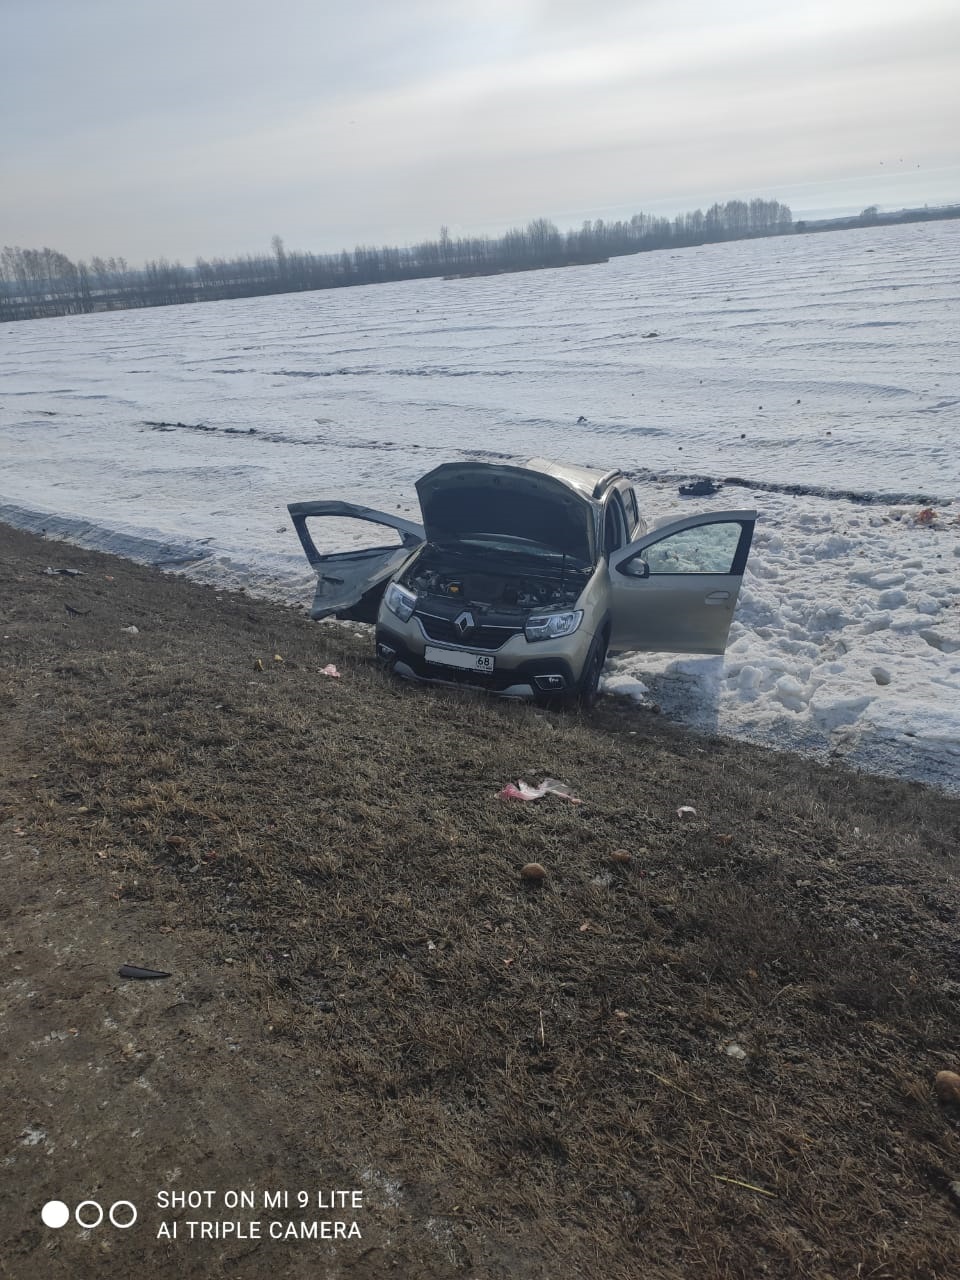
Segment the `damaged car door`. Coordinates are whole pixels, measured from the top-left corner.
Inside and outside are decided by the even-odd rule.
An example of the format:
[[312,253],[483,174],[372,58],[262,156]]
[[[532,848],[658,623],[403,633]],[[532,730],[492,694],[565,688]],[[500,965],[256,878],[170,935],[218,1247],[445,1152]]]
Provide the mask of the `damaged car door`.
[[[317,619],[333,616],[369,623],[376,621],[380,601],[388,582],[425,538],[423,527],[406,519],[357,505],[334,500],[299,502],[287,506],[307,558],[317,575],[318,581],[310,617]],[[306,522],[313,517],[352,519],[366,521],[395,530],[400,539],[400,544],[362,548],[341,553],[321,554],[317,549]]]
[[700,514],[664,524],[611,555],[609,561],[610,595],[612,627],[610,645],[612,651],[638,650],[696,654],[720,654],[724,652],[753,536],[757,511],[741,510]]

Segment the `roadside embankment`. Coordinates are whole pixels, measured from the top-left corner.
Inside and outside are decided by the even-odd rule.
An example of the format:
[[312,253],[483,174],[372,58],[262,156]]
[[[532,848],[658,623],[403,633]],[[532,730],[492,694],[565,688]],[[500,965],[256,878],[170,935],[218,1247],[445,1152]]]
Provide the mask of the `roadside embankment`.
[[[606,698],[591,719],[392,683],[375,668],[367,635],[127,562],[0,527],[0,856],[4,869],[3,1087],[0,1275],[14,1277],[228,1276],[571,1276],[684,1280],[693,1275],[946,1277],[956,1262],[958,1216],[947,1183],[960,1177],[960,1106],[934,1096],[935,1073],[960,1069],[957,1036],[960,801],[927,789],[671,729],[655,715]],[[158,1240],[163,1213],[156,1205],[161,1188],[362,1188],[361,1241]],[[49,1199],[136,1201],[141,1218],[130,1232],[44,1228],[38,1211]],[[497,797],[507,782],[561,779],[582,803],[549,794],[531,803]],[[169,979],[131,983],[116,976],[124,962],[171,972]],[[542,864],[543,880],[523,881],[522,866]]]

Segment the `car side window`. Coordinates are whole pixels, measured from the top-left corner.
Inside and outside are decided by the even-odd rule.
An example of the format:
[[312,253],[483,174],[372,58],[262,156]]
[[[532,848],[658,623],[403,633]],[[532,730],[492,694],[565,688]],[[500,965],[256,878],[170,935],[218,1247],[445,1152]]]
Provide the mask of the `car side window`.
[[604,525],[604,549],[607,557],[626,543],[626,531],[625,520],[621,502],[617,494],[612,494],[607,504]]
[[628,524],[631,530],[636,529],[640,521],[638,505],[635,492],[633,488],[629,488],[625,493]]
[[650,574],[731,574],[742,532],[740,522],[719,522],[683,530],[668,536],[644,549],[638,556],[648,565]]

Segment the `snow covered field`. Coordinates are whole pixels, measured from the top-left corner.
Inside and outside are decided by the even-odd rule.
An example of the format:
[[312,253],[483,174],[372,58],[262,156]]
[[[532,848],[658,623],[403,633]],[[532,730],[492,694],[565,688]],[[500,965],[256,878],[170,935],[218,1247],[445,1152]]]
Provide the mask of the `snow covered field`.
[[[0,520],[173,567],[191,562],[190,575],[307,603],[311,580],[286,514],[288,500],[337,496],[416,515],[413,481],[440,461],[466,456],[515,459],[536,455],[630,471],[648,517],[672,510],[756,506],[761,514],[726,659],[630,655],[609,663],[606,688],[658,702],[666,715],[700,727],[818,754],[836,752],[864,768],[960,788],[960,222],[945,222],[747,242],[641,255],[590,267],[457,281],[424,281],[339,291],[8,324],[0,327]],[[701,474],[729,481],[715,498],[678,498],[677,482]]]

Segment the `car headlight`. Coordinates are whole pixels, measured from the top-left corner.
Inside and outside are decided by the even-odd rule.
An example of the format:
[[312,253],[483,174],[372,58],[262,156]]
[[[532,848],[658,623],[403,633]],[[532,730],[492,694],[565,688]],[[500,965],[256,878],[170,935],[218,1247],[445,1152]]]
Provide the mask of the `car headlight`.
[[384,600],[385,606],[402,621],[406,621],[412,616],[417,600],[417,596],[396,583],[391,583],[385,593]]
[[527,620],[525,627],[525,634],[528,641],[533,641],[557,638],[572,634],[578,629],[583,617],[583,612],[579,610],[532,617]]

